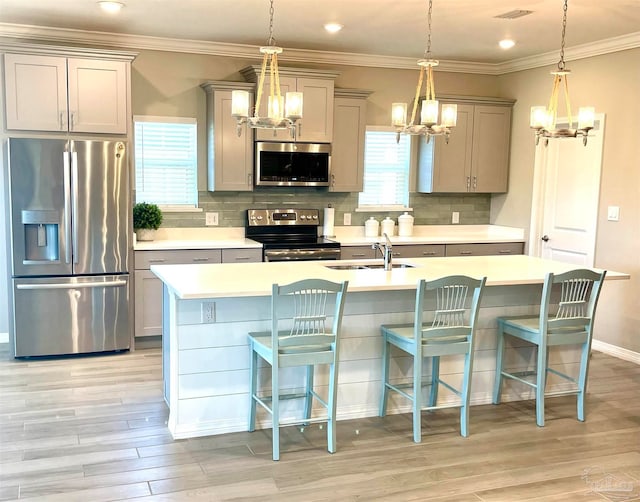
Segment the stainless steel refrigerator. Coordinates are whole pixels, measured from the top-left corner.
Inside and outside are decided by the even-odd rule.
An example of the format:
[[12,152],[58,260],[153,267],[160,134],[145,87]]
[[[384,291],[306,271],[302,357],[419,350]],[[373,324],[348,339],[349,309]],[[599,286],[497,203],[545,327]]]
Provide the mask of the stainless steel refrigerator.
[[121,141],[9,138],[7,148],[8,167],[9,259],[12,279],[10,290],[10,341],[16,357],[88,353],[128,349],[130,345],[129,312],[129,241],[131,233],[127,144]]

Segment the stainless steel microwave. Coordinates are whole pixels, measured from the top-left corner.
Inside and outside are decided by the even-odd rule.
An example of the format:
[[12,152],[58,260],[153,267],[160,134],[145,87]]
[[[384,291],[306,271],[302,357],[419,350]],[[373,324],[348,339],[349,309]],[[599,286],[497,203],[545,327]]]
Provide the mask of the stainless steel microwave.
[[324,143],[302,143],[256,142],[256,163],[255,184],[259,186],[329,186],[331,177],[331,145]]

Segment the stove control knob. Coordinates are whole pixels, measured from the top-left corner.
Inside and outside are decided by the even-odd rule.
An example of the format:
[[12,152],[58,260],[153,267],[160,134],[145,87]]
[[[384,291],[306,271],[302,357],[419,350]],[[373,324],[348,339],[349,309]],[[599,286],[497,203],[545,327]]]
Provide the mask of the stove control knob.
[[302,220],[304,220],[308,217],[306,215],[302,214],[301,213],[300,218]]
[[315,220],[317,220],[318,219],[318,215],[315,215],[314,213],[313,218]]
[[263,217],[259,215],[255,218],[257,218],[258,221],[259,219],[259,221],[263,219]]

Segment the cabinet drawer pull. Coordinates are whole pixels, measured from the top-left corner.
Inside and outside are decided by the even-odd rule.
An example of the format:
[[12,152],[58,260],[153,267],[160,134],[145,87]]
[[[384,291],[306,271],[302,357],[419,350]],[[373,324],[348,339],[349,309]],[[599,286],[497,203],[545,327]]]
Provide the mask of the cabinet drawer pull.
[[365,257],[365,254],[363,253],[354,253],[351,255],[354,259],[355,258]]
[[250,257],[248,256],[238,256],[234,258],[234,261],[246,261],[250,259]]
[[472,255],[472,251],[460,251],[459,255]]
[[505,250],[499,250],[499,254],[511,254],[512,251],[507,249]]
[[193,258],[192,261],[195,262],[208,262],[209,260],[209,258]]
[[165,259],[155,258],[157,259],[149,259],[149,263],[162,263],[166,261]]
[[435,256],[436,253],[433,251],[426,251],[422,253],[424,257],[425,256]]

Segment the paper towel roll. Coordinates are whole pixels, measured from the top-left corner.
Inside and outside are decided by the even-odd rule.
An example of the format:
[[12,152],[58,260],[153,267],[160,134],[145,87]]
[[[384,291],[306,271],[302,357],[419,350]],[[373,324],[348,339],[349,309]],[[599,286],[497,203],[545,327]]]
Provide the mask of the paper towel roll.
[[325,208],[324,207],[323,230],[323,236],[328,237],[334,237],[335,235],[334,224],[335,226],[335,208],[329,207]]

